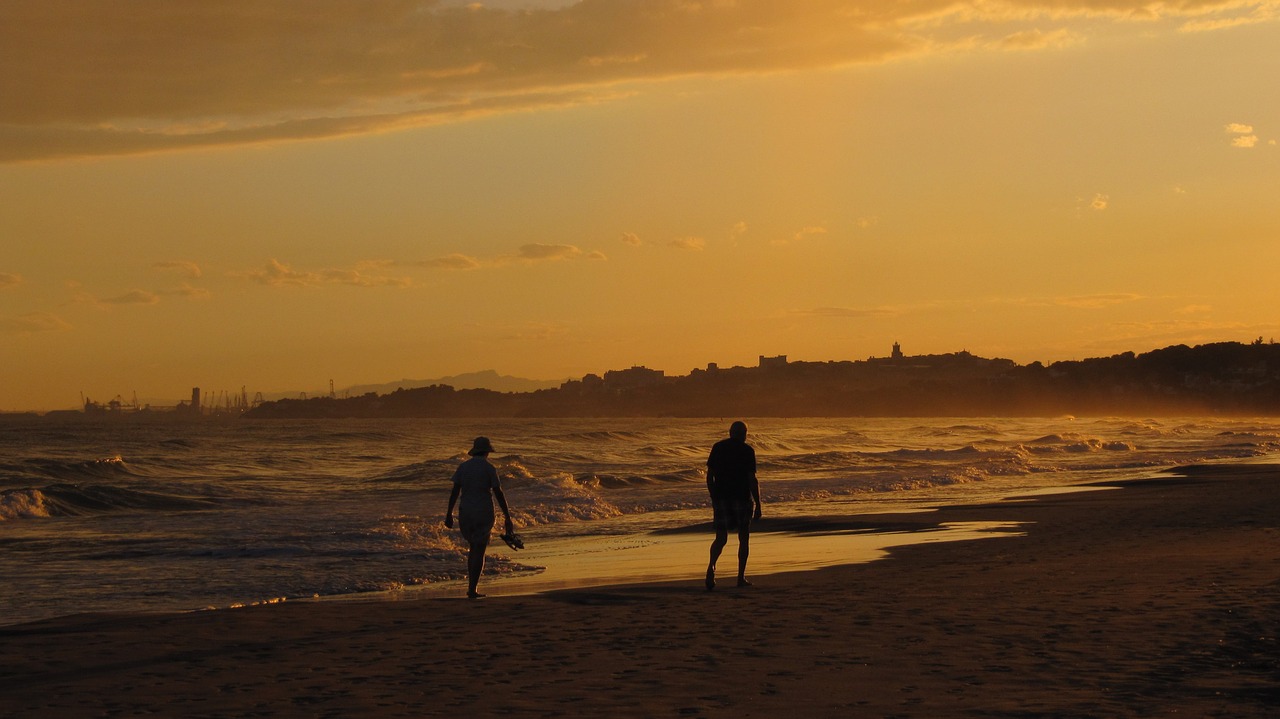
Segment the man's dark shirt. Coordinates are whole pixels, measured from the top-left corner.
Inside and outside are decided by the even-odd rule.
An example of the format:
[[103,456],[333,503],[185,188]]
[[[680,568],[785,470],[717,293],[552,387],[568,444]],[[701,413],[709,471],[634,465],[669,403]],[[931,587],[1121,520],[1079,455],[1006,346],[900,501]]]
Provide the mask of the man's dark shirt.
[[745,442],[731,438],[727,438],[716,443],[712,448],[707,463],[709,469],[713,476],[712,487],[712,495],[714,499],[730,500],[751,500],[751,481],[756,472],[756,461],[754,449]]

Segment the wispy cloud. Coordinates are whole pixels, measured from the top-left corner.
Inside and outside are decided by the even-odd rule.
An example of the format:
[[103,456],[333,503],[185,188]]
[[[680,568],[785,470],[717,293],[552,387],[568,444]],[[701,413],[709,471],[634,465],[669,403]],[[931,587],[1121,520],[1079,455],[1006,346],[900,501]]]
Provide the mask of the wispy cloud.
[[[954,51],[955,43],[936,39],[956,32],[993,37],[972,47],[1030,50],[1060,47],[1079,40],[1064,29],[1040,30],[1036,23],[1082,17],[1113,21],[1184,19],[1187,29],[1207,30],[1275,18],[1274,0],[1181,0],[1164,4],[1143,0],[920,0],[890,4],[879,0],[812,0],[798,4],[773,0],[633,0],[629,2],[583,0],[552,10],[510,10],[428,0],[371,0],[303,6],[284,0],[231,0],[215,3],[130,3],[127,9],[94,0],[6,0],[0,32],[0,135],[0,162],[103,155],[341,136],[456,121],[494,114],[608,101],[630,95],[637,83],[693,76],[771,73],[872,63],[937,51]],[[1030,25],[1011,33],[1009,23]]]
[[201,267],[197,263],[183,260],[173,260],[153,263],[152,268],[160,270],[175,271],[191,279],[199,279],[203,274]]
[[1177,314],[1181,314],[1186,315],[1207,313],[1212,311],[1212,306],[1201,304],[1192,304],[1173,310]]
[[11,273],[0,273],[0,289],[8,287],[16,286],[23,283],[23,279],[20,275]]
[[688,236],[674,239],[669,242],[669,246],[682,250],[693,251],[701,251],[706,249],[706,240],[700,237]]
[[620,237],[620,241],[625,244],[632,246],[640,246],[644,244],[644,242],[636,233],[625,232]]
[[422,261],[397,263],[406,266],[414,266],[434,269],[455,270],[472,270],[481,267],[481,262],[473,257],[459,253],[452,253],[447,255]]
[[564,244],[554,244],[532,243],[523,245],[518,249],[517,256],[522,260],[536,262],[574,259],[583,256],[583,251],[576,246]]
[[1023,51],[1064,48],[1084,41],[1082,37],[1064,28],[1046,32],[1037,28],[1010,34],[991,44],[996,49],[1016,51]]
[[24,335],[48,332],[64,331],[72,329],[71,325],[56,315],[40,312],[42,313],[29,313],[10,318],[0,318],[0,334],[13,335]]
[[261,269],[232,274],[269,286],[296,286],[300,287],[333,284],[367,287],[406,287],[412,284],[410,279],[367,275],[355,269],[343,269],[297,270],[273,258]]
[[1223,30],[1246,25],[1275,21],[1280,14],[1280,6],[1273,2],[1237,2],[1220,2],[1217,7],[1208,7],[1196,17],[1182,24],[1178,30],[1185,32],[1206,32]]
[[874,317],[886,317],[897,316],[902,313],[897,309],[884,307],[839,307],[827,306],[807,309],[789,311],[790,315],[806,317],[846,319],[856,319]]
[[822,226],[806,226],[792,234],[789,238],[777,239],[770,243],[776,246],[783,246],[800,242],[812,236],[827,234],[828,230]]
[[98,304],[111,305],[153,305],[160,302],[160,296],[153,292],[135,289],[116,296],[97,299]]
[[1051,303],[1063,306],[1085,309],[1099,309],[1125,303],[1134,302],[1144,299],[1142,295],[1127,293],[1104,293],[1098,294],[1069,296],[1054,298]]
[[192,299],[202,300],[211,297],[211,292],[204,288],[191,286],[185,283],[177,288],[160,291],[160,295],[184,297]]

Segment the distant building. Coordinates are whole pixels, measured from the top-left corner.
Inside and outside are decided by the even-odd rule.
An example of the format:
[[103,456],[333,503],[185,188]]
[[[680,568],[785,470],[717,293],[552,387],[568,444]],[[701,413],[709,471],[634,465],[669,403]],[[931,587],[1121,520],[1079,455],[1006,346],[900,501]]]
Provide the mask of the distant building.
[[788,363],[787,355],[781,355],[774,357],[767,357],[763,355],[759,355],[759,367],[762,369],[785,367]]
[[893,343],[891,358],[896,360],[897,359],[902,359],[904,356],[901,350],[900,344],[897,342]]
[[661,382],[666,374],[661,370],[655,370],[640,366],[635,366],[626,370],[611,370],[606,372],[603,379],[605,386],[610,389],[622,390],[655,385]]

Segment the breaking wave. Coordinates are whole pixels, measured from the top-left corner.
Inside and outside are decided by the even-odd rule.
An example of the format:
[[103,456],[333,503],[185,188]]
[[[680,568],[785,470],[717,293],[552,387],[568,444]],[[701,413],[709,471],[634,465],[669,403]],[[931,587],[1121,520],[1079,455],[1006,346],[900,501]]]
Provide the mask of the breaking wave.
[[102,485],[53,484],[40,488],[11,489],[0,492],[0,520],[9,520],[45,517],[82,516],[119,511],[180,511],[206,509],[214,506],[216,502],[206,499]]

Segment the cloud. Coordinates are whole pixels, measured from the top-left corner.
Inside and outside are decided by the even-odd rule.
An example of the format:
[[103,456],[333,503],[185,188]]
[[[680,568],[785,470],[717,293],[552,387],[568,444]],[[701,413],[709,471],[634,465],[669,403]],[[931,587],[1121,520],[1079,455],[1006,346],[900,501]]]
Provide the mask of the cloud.
[[793,310],[789,314],[799,316],[822,318],[855,319],[861,318],[895,316],[901,313],[897,310],[883,307],[877,308],[818,307],[804,310]]
[[193,279],[197,279],[201,277],[203,273],[199,265],[190,261],[175,260],[169,261],[156,262],[151,267],[155,269],[176,271],[189,278]]
[[212,294],[206,289],[192,286],[185,284],[177,288],[161,291],[159,294],[163,295],[185,297],[192,299],[208,299]]
[[1083,42],[1082,38],[1066,29],[1061,29],[1045,32],[1038,28],[1014,33],[1006,36],[993,44],[994,49],[1017,51],[1052,49],[1060,49]]
[[[1247,149],[1254,148],[1259,143],[1259,137],[1255,134],[1255,130],[1253,126],[1245,123],[1229,123],[1224,126],[1224,129],[1227,134],[1234,135],[1231,139],[1231,146],[1236,148]],[[1273,140],[1268,144],[1274,144]]]
[[[690,77],[774,73],[849,66],[955,49],[945,38],[960,33],[1001,38],[972,46],[1027,50],[1059,47],[1079,40],[1064,29],[1043,31],[1033,25],[1045,19],[1098,18],[1117,22],[1180,19],[1204,29],[1275,16],[1274,3],[1263,0],[1181,0],[1159,4],[1146,0],[932,0],[892,3],[881,0],[810,0],[799,4],[774,0],[583,0],[552,9],[510,9],[428,0],[369,0],[302,5],[286,0],[228,0],[216,3],[130,3],[126,8],[93,0],[6,0],[0,32],[0,128],[0,162],[149,152],[343,136],[458,121],[496,114],[611,101],[631,95],[638,83]],[[1012,32],[1011,22],[1034,26]]]
[[11,318],[0,318],[0,334],[13,335],[25,335],[46,332],[64,331],[72,329],[71,325],[55,315],[48,313],[29,313]]
[[0,273],[0,288],[12,287],[23,283],[23,279],[20,275],[9,273]]
[[1100,309],[1114,305],[1143,300],[1143,296],[1130,293],[1097,294],[1070,296],[1056,298],[1051,302],[1058,305],[1084,309]]
[[481,264],[478,259],[458,253],[451,254],[418,262],[404,263],[409,265],[436,269],[455,270],[470,270],[479,268]]
[[777,246],[785,246],[803,241],[810,236],[824,234],[828,232],[826,228],[821,226],[807,226],[797,231],[789,238],[781,238],[772,240],[770,244]]
[[819,226],[807,226],[796,232],[793,236],[792,240],[797,242],[814,235],[826,234],[828,231],[825,227]]
[[1089,205],[1093,210],[1100,211],[1106,210],[1109,204],[1109,196],[1101,193],[1097,193],[1090,202]]
[[1214,309],[1210,305],[1196,304],[1189,305],[1173,310],[1177,314],[1200,314],[1210,312]]
[[517,341],[543,341],[560,340],[569,334],[568,328],[562,324],[554,323],[530,323],[520,327],[508,330],[502,339]]
[[640,246],[644,244],[643,240],[635,233],[626,232],[621,235],[620,240],[625,244],[632,246]]
[[518,257],[523,260],[535,262],[574,259],[583,254],[581,249],[572,245],[532,243],[521,246],[518,251]]
[[690,251],[701,251],[705,249],[706,245],[706,239],[699,237],[694,237],[690,236],[673,239],[667,244],[678,249]]
[[272,258],[263,269],[237,273],[233,275],[271,286],[318,286],[328,284],[338,284],[365,287],[378,287],[383,286],[406,287],[411,285],[411,281],[406,278],[397,278],[370,276],[353,269],[325,269],[317,271],[299,271]]
[[1203,32],[1223,30],[1246,25],[1277,20],[1277,8],[1274,2],[1226,2],[1220,4],[1218,8],[1207,8],[1204,17],[1188,20],[1178,29],[1182,32]]
[[151,305],[159,303],[161,297],[156,293],[135,289],[120,295],[106,298],[101,298],[96,301],[100,304],[111,305]]
[[163,297],[185,297],[191,299],[208,299],[212,294],[206,289],[197,287],[184,283],[179,287],[163,290],[151,291],[136,289],[117,295],[103,298],[94,296],[83,290],[79,282],[69,282],[69,287],[75,291],[75,301],[81,303],[102,307],[138,305],[155,305],[160,303]]

